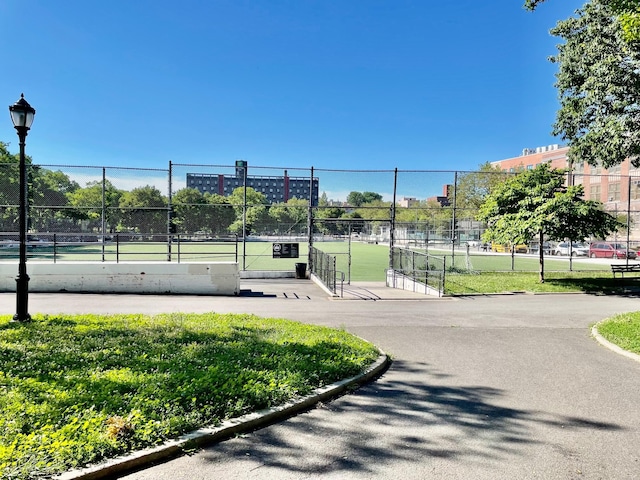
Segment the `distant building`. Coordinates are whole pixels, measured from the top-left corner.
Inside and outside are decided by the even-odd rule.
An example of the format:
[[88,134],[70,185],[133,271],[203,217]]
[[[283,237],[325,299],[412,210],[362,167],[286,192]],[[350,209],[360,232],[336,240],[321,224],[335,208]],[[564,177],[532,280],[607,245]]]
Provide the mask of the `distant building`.
[[532,149],[524,149],[521,156],[491,162],[492,165],[497,166],[503,171],[516,172],[522,169],[529,170],[542,163],[549,163],[552,168],[566,169],[572,172],[570,179],[572,184],[583,184],[585,194],[585,198],[602,202],[610,209],[626,210],[627,202],[631,204],[631,210],[640,210],[640,170],[632,166],[628,158],[620,164],[607,169],[581,162],[572,165],[567,155],[569,147],[554,145]]
[[[252,176],[246,175],[246,185],[263,194],[270,203],[285,203],[290,199],[294,198],[308,200],[312,206],[318,205],[319,193],[319,180],[315,178],[297,177],[289,177],[286,169],[281,177],[275,176]],[[186,173],[186,187],[198,189],[202,193],[213,193],[228,197],[236,188],[244,186],[245,171],[248,172],[248,165],[246,161],[236,161],[235,175]]]
[[443,195],[441,196],[434,196],[427,198],[427,201],[435,201],[439,203],[442,207],[450,206],[450,203],[449,196],[452,189],[452,185],[448,184],[444,184],[446,185],[443,185]]
[[506,172],[516,172],[523,169],[529,170],[542,163],[549,163],[552,168],[565,169],[573,173],[568,177],[570,183],[574,185],[583,184],[585,199],[601,201],[610,212],[625,212],[629,210],[631,220],[631,234],[634,239],[640,238],[640,169],[633,167],[628,158],[620,164],[607,169],[582,162],[572,164],[567,155],[570,147],[555,145],[550,145],[533,149],[524,149],[520,156],[492,162],[490,163]]
[[413,197],[403,197],[402,199],[397,202],[398,206],[405,208],[409,208],[418,203],[418,202],[417,198]]

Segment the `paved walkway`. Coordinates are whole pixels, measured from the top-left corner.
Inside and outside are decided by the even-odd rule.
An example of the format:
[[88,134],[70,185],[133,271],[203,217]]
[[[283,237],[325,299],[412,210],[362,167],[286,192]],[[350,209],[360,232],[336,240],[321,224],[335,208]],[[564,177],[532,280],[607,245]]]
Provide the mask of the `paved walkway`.
[[[245,312],[343,328],[377,344],[395,358],[391,367],[377,382],[279,423],[123,477],[130,480],[189,479],[445,479],[637,479],[640,475],[640,363],[604,348],[590,336],[590,324],[617,313],[640,310],[638,298],[582,295],[511,295],[434,299],[391,299],[392,292],[375,291],[378,301],[334,301],[310,281],[288,281],[243,283],[249,294],[238,297],[114,296],[59,294],[30,294],[30,313],[91,312],[95,313],[188,311]],[[0,294],[0,313],[14,313],[15,294]]]

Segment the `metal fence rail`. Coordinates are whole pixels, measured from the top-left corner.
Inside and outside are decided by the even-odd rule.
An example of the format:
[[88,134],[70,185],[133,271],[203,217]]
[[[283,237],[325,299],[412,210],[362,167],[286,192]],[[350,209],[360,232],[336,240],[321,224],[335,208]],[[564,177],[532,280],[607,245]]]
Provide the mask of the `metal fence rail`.
[[336,257],[326,253],[311,246],[310,250],[311,268],[311,272],[334,294],[337,292],[336,287],[337,282]]
[[[26,245],[29,259],[41,261],[50,261],[54,263],[61,261],[95,262],[156,261],[180,262],[189,261],[224,261],[237,262],[239,256],[238,237],[216,238],[200,238],[179,234],[162,236],[147,234],[115,234],[106,236],[91,234],[54,233],[41,235],[30,235]],[[14,232],[0,233],[0,261],[16,259],[18,254],[18,234]]]
[[[144,237],[144,242],[166,243],[162,252],[148,257],[164,256],[164,260],[196,258],[194,248],[187,254],[189,238],[201,236],[214,238],[234,233],[246,243],[253,238],[296,238],[312,247],[316,235],[359,239],[364,242],[389,246],[387,267],[391,265],[391,248],[396,246],[425,252],[445,256],[449,267],[483,270],[484,257],[462,250],[466,244],[479,245],[485,226],[475,218],[484,187],[509,177],[508,172],[473,172],[422,170],[381,170],[375,171],[333,170],[295,167],[247,167],[252,176],[267,179],[249,192],[237,173],[236,165],[194,165],[168,163],[168,168],[147,169],[141,168],[27,164],[28,190],[28,236],[49,238],[53,245],[41,245],[30,239],[30,255],[47,253],[56,261],[63,247],[71,250],[74,242],[86,246],[88,238],[103,239],[96,258],[99,262],[114,257],[106,238],[117,236],[122,247],[126,236]],[[623,243],[632,248],[640,245],[640,170],[629,174],[589,175],[576,171],[566,182],[585,186],[585,198],[605,200],[602,205],[628,227],[611,234],[607,240]],[[10,246],[11,232],[18,232],[19,188],[17,163],[2,163],[0,167],[0,232]],[[289,191],[289,201],[269,202],[263,194],[283,194],[278,178],[302,183]],[[351,199],[351,203],[329,197],[330,192],[348,192],[378,195],[379,199]],[[263,264],[257,256],[247,260],[250,250],[242,244],[242,269],[261,269]],[[215,188],[206,183],[222,176],[235,179],[233,185]],[[305,182],[319,186],[320,198],[310,203],[302,198],[311,190]],[[202,191],[188,186],[187,175],[202,175]],[[516,258],[503,269],[518,270],[528,266]],[[11,248],[0,243],[0,258],[11,258]],[[125,248],[115,251],[116,261],[129,255]]]
[[394,272],[410,278],[414,281],[421,284],[426,285],[440,292],[444,293],[445,287],[446,263],[445,257],[436,256],[404,248],[396,247],[392,247],[392,268]]

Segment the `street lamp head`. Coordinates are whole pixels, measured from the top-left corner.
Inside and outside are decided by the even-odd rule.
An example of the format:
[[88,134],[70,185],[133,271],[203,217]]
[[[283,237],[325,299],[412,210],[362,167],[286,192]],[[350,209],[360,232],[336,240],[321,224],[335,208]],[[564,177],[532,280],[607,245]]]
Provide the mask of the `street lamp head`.
[[24,98],[24,94],[21,94],[21,98],[19,100],[9,107],[10,112],[13,124],[16,129],[25,131],[29,130],[34,120],[35,110]]

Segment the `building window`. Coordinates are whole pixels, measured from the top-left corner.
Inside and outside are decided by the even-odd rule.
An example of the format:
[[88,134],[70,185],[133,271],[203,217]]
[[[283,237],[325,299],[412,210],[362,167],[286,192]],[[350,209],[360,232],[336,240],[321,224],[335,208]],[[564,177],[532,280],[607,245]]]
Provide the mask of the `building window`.
[[531,170],[533,169],[533,165],[531,164],[527,165],[526,168],[527,170]]
[[601,187],[598,183],[597,185],[591,185],[590,188],[590,200],[592,200],[599,201],[601,196]]
[[632,179],[631,182],[631,199],[636,200],[640,199],[640,180],[636,179]]
[[615,201],[620,200],[620,182],[615,182],[617,183],[610,183],[608,186],[608,200],[611,201]]

